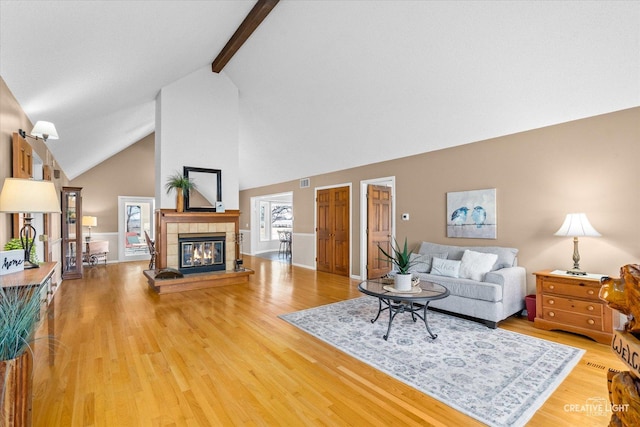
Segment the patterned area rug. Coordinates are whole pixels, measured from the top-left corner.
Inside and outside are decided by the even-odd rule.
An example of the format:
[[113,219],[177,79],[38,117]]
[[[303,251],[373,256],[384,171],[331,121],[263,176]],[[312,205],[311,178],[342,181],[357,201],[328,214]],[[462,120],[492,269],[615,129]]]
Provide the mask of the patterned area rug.
[[429,336],[422,321],[414,323],[409,313],[400,313],[394,319],[388,342],[383,339],[388,323],[388,312],[383,312],[376,323],[370,323],[378,311],[378,301],[372,297],[362,297],[279,316],[284,320],[352,356],[378,369],[436,399],[490,426],[523,426],[571,371],[581,358],[584,350],[500,329],[490,329],[478,323],[431,311],[427,312],[430,329],[439,336],[434,341]]

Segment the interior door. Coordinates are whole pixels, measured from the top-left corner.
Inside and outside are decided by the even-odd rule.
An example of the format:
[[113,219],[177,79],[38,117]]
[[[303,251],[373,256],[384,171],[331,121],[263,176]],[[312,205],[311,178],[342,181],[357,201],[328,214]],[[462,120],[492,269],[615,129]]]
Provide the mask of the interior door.
[[389,253],[392,230],[392,226],[391,222],[392,200],[391,188],[386,186],[368,185],[367,194],[367,278],[369,279],[381,277],[390,271],[390,266],[388,262],[381,259],[379,248],[380,247]]
[[319,190],[317,194],[317,260],[317,270],[348,276],[350,269],[350,246],[349,242],[350,236],[349,220],[350,216],[349,197],[349,186]]
[[332,202],[333,200],[332,213],[334,217],[333,238],[334,264],[333,272],[345,276],[349,276],[349,238],[350,234],[349,225],[349,187],[333,188]]
[[330,209],[330,190],[318,190],[317,197],[317,252],[317,271],[332,272],[332,264],[331,262],[332,254],[331,245],[332,247],[331,237],[333,225],[332,224]]
[[[33,150],[30,144],[15,131],[12,135],[12,177],[17,178],[28,179],[33,177]],[[22,214],[16,214],[18,213],[12,215],[13,219],[13,236],[18,237],[20,233]]]

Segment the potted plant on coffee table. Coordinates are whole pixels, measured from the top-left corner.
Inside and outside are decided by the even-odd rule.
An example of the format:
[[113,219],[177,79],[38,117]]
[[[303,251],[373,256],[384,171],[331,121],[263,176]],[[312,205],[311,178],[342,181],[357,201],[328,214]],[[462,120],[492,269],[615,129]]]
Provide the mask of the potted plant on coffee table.
[[193,189],[196,189],[196,184],[190,179],[186,176],[178,172],[177,172],[169,177],[165,185],[168,194],[170,194],[172,190],[176,189],[176,208],[177,212],[184,212],[184,195]]
[[412,275],[409,269],[416,263],[410,259],[413,251],[408,249],[407,239],[405,238],[403,247],[400,247],[395,239],[391,242],[390,247],[391,250],[388,252],[378,246],[385,258],[382,259],[392,263],[397,271],[395,278],[394,288],[399,291],[410,291],[412,288]]

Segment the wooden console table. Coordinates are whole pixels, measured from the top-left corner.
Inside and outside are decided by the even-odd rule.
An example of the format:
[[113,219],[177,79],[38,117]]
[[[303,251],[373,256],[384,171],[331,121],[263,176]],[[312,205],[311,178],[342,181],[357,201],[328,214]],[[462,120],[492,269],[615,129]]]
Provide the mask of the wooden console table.
[[54,307],[54,296],[58,288],[58,284],[53,281],[53,276],[58,263],[54,262],[46,262],[41,264],[39,268],[29,269],[1,276],[0,277],[0,284],[3,288],[16,287],[22,287],[26,288],[44,285],[40,294],[41,308],[39,314],[39,320],[42,321],[46,314],[49,340],[49,364],[53,366],[55,355],[53,347],[55,336]]

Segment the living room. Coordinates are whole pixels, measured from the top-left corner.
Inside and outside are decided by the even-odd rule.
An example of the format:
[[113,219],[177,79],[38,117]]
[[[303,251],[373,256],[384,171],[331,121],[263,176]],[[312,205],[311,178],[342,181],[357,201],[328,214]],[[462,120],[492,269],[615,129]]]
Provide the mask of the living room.
[[[211,138],[224,141],[226,133],[233,134],[246,113],[243,95],[225,93],[237,115],[221,117],[218,110],[230,105],[225,101],[213,106],[206,100],[187,107],[197,93],[211,86],[195,84],[185,91],[181,87],[190,77],[182,77],[166,85],[169,100],[164,107],[184,108],[186,117],[134,141],[131,145],[68,179],[63,168],[55,186],[69,185],[83,187],[83,210],[100,218],[92,232],[95,237],[117,240],[117,195],[156,197],[156,208],[174,209],[176,200],[163,189],[167,174],[186,166],[218,167],[223,171],[224,201],[227,209],[240,209],[240,228],[245,237],[244,253],[250,260],[254,254],[251,239],[254,210],[250,199],[265,195],[291,192],[293,196],[293,245],[292,262],[299,276],[314,272],[316,253],[316,193],[318,189],[348,185],[350,189],[350,263],[348,279],[362,279],[365,273],[362,182],[393,178],[395,235],[401,240],[407,235],[411,247],[423,241],[465,245],[493,245],[519,248],[518,263],[527,269],[527,293],[535,293],[535,272],[546,269],[564,269],[572,267],[572,239],[554,236],[568,212],[585,212],[602,237],[580,239],[581,267],[590,273],[618,276],[621,265],[638,262],[640,225],[631,219],[640,208],[640,202],[633,192],[640,183],[640,171],[631,162],[640,156],[638,82],[619,90],[630,93],[636,103],[621,102],[624,108],[615,108],[615,102],[597,107],[558,115],[567,118],[559,121],[552,117],[538,117],[540,125],[514,126],[499,134],[480,132],[476,126],[474,138],[458,139],[459,144],[438,147],[437,137],[415,129],[427,129],[442,113],[432,110],[411,120],[417,128],[401,129],[409,120],[387,123],[387,136],[378,138],[386,145],[401,145],[409,139],[419,139],[413,153],[363,163],[356,160],[367,144],[335,156],[356,159],[345,168],[331,165],[320,173],[315,165],[306,170],[292,164],[292,174],[282,179],[242,185],[243,149],[239,142],[233,153],[221,156],[206,142]],[[496,240],[447,238],[447,194],[451,192],[495,188],[498,225]],[[0,83],[2,178],[11,177],[11,135],[19,129],[31,129],[34,121],[41,118],[16,99],[4,77]],[[59,168],[48,144],[64,144],[64,128],[60,128],[61,141],[30,141],[41,158],[55,169]],[[453,125],[464,129],[467,120],[476,125],[484,120],[493,123],[508,119],[486,115],[480,102],[474,107],[481,119],[460,117]],[[189,126],[203,118],[195,111],[204,105],[208,115],[219,115],[211,121],[220,127],[212,134],[208,126]],[[11,216],[3,213],[0,217],[0,241],[5,242],[12,236]],[[211,74],[207,67],[192,70],[193,79],[223,79]],[[109,268],[118,268],[116,250],[109,254]],[[189,153],[179,151],[185,140],[194,141]],[[309,147],[322,146],[321,139],[310,138]],[[301,178],[309,178],[310,187],[300,188]],[[629,73],[637,75],[637,55]],[[225,82],[223,91],[234,90],[232,82]],[[568,91],[588,92],[590,88],[580,87]],[[373,136],[367,132],[357,139],[364,140]],[[237,158],[241,166],[227,166]],[[178,113],[170,112],[170,120],[177,119]],[[553,108],[537,108],[540,114]],[[358,121],[355,127],[363,130],[362,122]],[[357,293],[348,293],[341,296],[356,297]],[[401,220],[404,213],[409,214],[409,220]],[[520,105],[518,111],[530,111]]]

